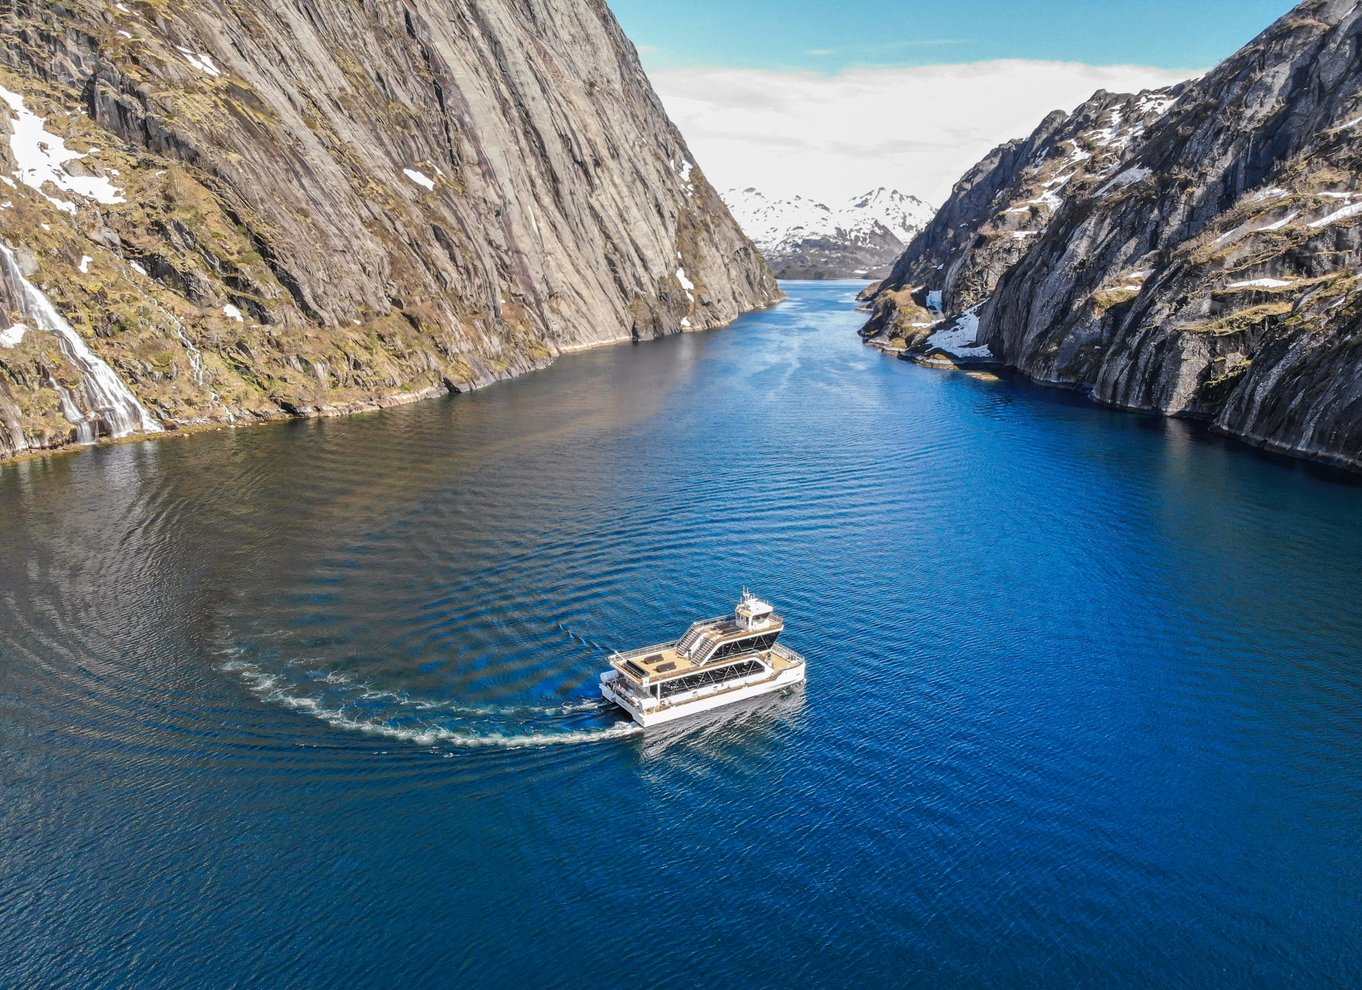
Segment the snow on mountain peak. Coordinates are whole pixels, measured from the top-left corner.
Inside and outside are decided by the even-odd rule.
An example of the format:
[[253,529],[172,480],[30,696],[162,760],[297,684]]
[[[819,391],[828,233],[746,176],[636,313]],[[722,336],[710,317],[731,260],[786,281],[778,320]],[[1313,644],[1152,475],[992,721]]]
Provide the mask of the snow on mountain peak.
[[869,236],[879,225],[905,245],[932,219],[934,209],[916,197],[883,186],[852,198],[837,208],[797,195],[789,199],[773,199],[752,186],[742,190],[731,189],[722,196],[738,222],[763,251],[777,251],[793,242],[815,237],[857,240]]
[[730,190],[722,196],[737,221],[767,257],[780,277],[811,277],[806,273],[821,272],[817,277],[859,276],[889,266],[934,215],[934,209],[915,197],[882,186],[855,197],[836,207],[797,195],[787,199],[773,199],[754,187]]

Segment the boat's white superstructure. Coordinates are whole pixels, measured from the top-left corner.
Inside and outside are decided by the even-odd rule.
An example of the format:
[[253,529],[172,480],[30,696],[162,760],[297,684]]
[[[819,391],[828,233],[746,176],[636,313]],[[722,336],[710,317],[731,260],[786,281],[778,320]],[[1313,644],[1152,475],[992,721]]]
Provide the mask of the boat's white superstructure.
[[612,655],[611,669],[601,675],[602,695],[628,712],[639,724],[648,727],[796,685],[805,681],[806,663],[803,657],[776,642],[785,625],[770,604],[746,592],[732,615],[695,622],[678,641]]

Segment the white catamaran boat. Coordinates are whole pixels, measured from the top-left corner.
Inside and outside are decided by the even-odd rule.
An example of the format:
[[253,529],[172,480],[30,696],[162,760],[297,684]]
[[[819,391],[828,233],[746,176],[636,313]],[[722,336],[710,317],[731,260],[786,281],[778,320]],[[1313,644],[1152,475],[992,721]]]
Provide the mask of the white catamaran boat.
[[652,726],[800,684],[806,679],[805,658],[776,642],[785,625],[770,604],[745,592],[733,615],[698,621],[677,641],[610,656],[611,669],[601,675],[602,696],[623,708],[642,726]]

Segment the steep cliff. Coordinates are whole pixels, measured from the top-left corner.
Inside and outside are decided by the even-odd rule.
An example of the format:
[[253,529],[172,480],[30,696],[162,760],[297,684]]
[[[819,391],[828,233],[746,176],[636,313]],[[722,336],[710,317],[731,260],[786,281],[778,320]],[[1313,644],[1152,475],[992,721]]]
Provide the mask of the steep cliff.
[[1085,387],[1103,404],[1210,420],[1217,429],[1272,448],[1362,468],[1362,89],[1362,10],[1351,0],[1307,0],[1205,78],[1168,91],[1123,98],[1101,93],[1071,115],[1052,115],[1029,140],[1001,147],[962,180],[936,220],[913,244],[871,300],[873,317],[865,333],[925,353],[946,339],[968,358],[988,354],[1040,381]]
[[0,454],[185,424],[359,408],[476,385],[542,366],[564,350],[721,325],[780,296],[772,275],[690,157],[603,0],[432,0],[297,0],[271,5],[225,0],[18,0],[0,7],[0,297]]

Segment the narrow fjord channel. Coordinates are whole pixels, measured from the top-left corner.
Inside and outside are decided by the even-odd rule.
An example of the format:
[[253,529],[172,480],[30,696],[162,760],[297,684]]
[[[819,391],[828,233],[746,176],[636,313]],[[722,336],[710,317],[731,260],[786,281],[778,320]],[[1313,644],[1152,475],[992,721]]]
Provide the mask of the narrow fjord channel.
[[[1100,410],[1065,394],[924,371],[861,346],[851,283],[790,283],[790,301],[718,332],[572,355],[548,370],[474,394],[366,415],[119,446],[0,467],[0,916],[0,982],[16,986],[591,986],[628,976],[644,986],[1357,986],[1362,915],[1362,486],[1200,438],[1184,425]],[[714,721],[642,733],[597,698],[607,650],[655,642],[728,607],[744,584],[775,601],[789,622],[788,642],[811,660],[806,690]]]

